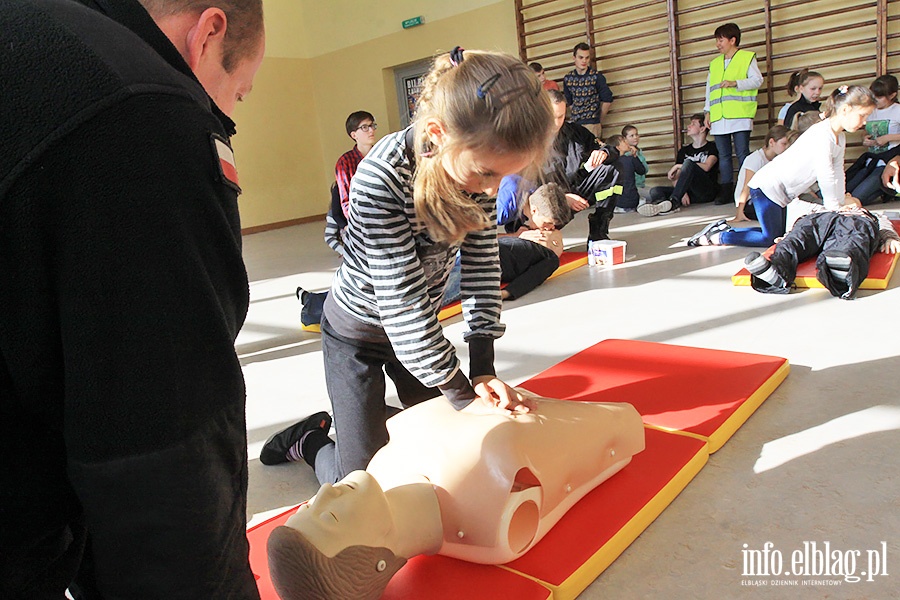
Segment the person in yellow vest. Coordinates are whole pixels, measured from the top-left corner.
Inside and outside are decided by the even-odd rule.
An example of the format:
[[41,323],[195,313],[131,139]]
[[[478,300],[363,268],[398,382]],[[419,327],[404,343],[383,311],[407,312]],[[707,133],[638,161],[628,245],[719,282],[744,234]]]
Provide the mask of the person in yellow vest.
[[749,141],[757,108],[757,92],[763,81],[754,52],[740,49],[741,31],[736,23],[727,23],[715,29],[716,48],[720,53],[710,64],[706,90],[706,101],[704,109],[710,134],[714,136],[719,155],[721,187],[716,204],[729,204],[734,194],[734,177],[732,155],[732,139],[739,166],[750,153]]

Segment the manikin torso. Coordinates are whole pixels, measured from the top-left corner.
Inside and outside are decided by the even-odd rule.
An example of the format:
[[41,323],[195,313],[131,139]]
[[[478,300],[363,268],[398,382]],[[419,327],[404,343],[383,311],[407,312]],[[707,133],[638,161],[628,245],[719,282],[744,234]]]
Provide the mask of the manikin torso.
[[[308,506],[313,510],[300,510],[287,524],[301,531],[329,556],[344,546],[356,544],[375,545],[375,541],[385,537],[395,549],[404,545],[395,540],[408,538],[413,530],[419,538],[408,555],[435,552],[473,562],[496,564],[512,561],[533,546],[577,501],[624,466],[645,446],[641,417],[631,405],[559,401],[536,399],[535,410],[526,414],[511,413],[475,404],[456,412],[447,401],[439,398],[409,408],[388,420],[390,442],[376,454],[366,471],[349,475],[344,486],[324,486]],[[368,494],[362,515],[349,516],[345,508],[335,509],[335,502],[347,503],[349,498]],[[345,543],[332,522],[333,515],[344,527],[353,519],[352,533]],[[391,502],[376,497],[382,490]]]

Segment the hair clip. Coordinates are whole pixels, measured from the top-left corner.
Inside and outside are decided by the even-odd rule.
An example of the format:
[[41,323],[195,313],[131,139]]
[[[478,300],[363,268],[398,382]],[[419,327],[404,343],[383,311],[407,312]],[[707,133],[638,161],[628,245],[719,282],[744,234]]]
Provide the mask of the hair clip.
[[841,95],[844,95],[848,93],[848,89],[849,89],[847,85],[843,85],[839,87],[838,90]]
[[493,75],[486,80],[481,84],[477,88],[476,94],[478,98],[484,100],[492,87],[494,86],[501,76],[502,74],[498,73]]
[[451,64],[455,67],[459,65],[464,59],[464,50],[461,46],[456,46],[450,53],[450,58]]

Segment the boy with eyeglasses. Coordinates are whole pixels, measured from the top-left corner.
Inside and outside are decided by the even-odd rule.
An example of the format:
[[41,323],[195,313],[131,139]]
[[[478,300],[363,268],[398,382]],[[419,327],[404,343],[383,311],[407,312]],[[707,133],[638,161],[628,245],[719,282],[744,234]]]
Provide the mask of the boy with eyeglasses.
[[343,154],[338,160],[335,167],[335,176],[340,197],[340,205],[345,218],[348,218],[349,204],[349,192],[351,180],[360,162],[375,144],[377,124],[373,115],[366,111],[357,111],[350,114],[347,119],[345,125],[347,133],[356,143],[353,149]]

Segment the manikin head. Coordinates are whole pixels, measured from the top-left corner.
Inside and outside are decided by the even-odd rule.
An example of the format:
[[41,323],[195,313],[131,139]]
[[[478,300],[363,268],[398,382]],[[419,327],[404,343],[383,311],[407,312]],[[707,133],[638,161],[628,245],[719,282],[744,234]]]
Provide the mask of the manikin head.
[[379,598],[390,579],[406,562],[406,558],[397,556],[388,548],[394,527],[394,518],[385,494],[376,480],[365,471],[355,471],[333,486],[326,484],[281,527],[276,528],[270,536],[267,548],[273,584],[282,598]]
[[177,49],[211,98],[226,115],[232,116],[237,102],[241,102],[251,91],[254,77],[263,60],[265,45],[262,5],[261,0],[214,0],[203,4],[190,0],[139,0],[145,9]]

